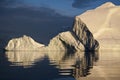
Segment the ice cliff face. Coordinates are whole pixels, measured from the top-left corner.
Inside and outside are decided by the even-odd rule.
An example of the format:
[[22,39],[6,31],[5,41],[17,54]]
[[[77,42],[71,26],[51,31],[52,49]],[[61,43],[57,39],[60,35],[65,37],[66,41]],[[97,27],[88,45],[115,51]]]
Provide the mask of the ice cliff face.
[[76,51],[82,49],[80,50],[84,50],[84,48],[82,44],[80,44],[78,39],[74,36],[72,32],[68,31],[67,32],[63,32],[58,34],[57,36],[50,40],[50,42],[48,46],[48,49],[51,50],[66,50],[64,51],[69,50]]
[[92,34],[88,28],[87,27],[85,23],[83,23],[79,17],[76,17],[75,20],[73,28],[73,32],[80,42],[84,45],[86,51],[87,50],[98,50],[99,46],[99,42],[98,44],[97,40],[95,40]]
[[61,33],[57,36],[53,38],[50,42],[48,47],[50,48],[48,49],[57,50],[76,50],[76,51],[80,50],[84,51],[88,51],[93,50],[91,51],[98,50],[99,48],[99,44],[97,40],[95,40],[92,34],[87,27],[81,20],[78,16],[77,18],[76,16],[73,28],[73,31],[70,31]]
[[31,37],[24,35],[23,37],[12,39],[8,42],[8,45],[4,48],[7,50],[38,50],[42,47],[44,47],[44,45],[42,44],[40,44],[34,41]]

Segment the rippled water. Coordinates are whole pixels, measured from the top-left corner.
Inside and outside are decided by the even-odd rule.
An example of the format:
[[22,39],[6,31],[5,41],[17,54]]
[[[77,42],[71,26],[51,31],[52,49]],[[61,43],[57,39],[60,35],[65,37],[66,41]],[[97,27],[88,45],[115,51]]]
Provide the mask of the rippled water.
[[90,74],[90,71],[89,71],[95,64],[99,57],[99,54],[96,52],[85,52],[67,53],[62,51],[60,52],[55,51],[43,52],[24,51],[15,51],[5,52],[1,51],[0,54],[0,80],[75,80],[80,77],[84,77]]

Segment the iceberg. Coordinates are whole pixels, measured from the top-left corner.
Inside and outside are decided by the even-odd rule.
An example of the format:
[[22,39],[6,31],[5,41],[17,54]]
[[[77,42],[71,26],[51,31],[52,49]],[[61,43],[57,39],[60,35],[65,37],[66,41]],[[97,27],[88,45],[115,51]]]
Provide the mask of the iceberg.
[[76,17],[75,20],[73,28],[73,31],[68,31],[60,33],[55,37],[51,40],[50,41],[49,46],[48,44],[48,49],[53,50],[62,50],[69,51],[67,50],[77,51],[81,50],[82,51],[92,51],[96,50],[96,52],[99,48],[99,44],[97,40],[95,40],[92,34],[85,24],[86,23],[83,23],[79,17]]
[[45,51],[49,50],[53,50],[62,51],[60,50],[67,51],[73,51],[71,52],[80,51],[84,51],[93,50],[91,51],[98,50],[99,48],[99,42],[98,44],[97,40],[95,40],[92,34],[87,27],[81,20],[82,19],[80,19],[76,17],[75,20],[74,26],[73,27],[73,31],[68,31],[59,33],[59,34],[51,39],[48,45],[49,46],[46,46],[42,44],[35,42],[31,37],[24,35],[23,37],[12,39],[8,42],[8,45],[4,48],[7,50],[47,50]]
[[120,34],[119,36],[120,32],[120,21],[119,23],[120,19],[120,6],[117,6],[110,2],[106,2],[108,3],[103,4],[100,6],[92,10],[89,10],[78,16],[88,27],[89,29],[92,33],[94,37],[94,38],[98,40],[100,44],[100,49],[113,49],[115,50],[120,48]]
[[69,51],[74,51],[72,52],[79,50],[84,50],[84,48],[82,44],[80,44],[79,40],[74,36],[72,32],[68,31],[60,33],[59,34],[52,39],[51,39],[49,44],[48,47],[49,50],[57,50],[62,51],[60,50]]
[[[100,6],[92,10],[89,10],[80,15],[76,16],[75,19],[73,27],[74,28],[70,31],[62,32],[60,33],[56,36],[50,40],[50,42],[47,47],[48,50],[74,50],[72,51],[81,50],[83,51],[96,50],[94,51],[99,50],[99,42],[100,44],[100,49],[119,49],[120,45],[119,46],[120,42],[120,26],[119,28],[120,22],[120,6],[117,6],[110,2],[106,2],[108,3],[103,4]],[[5,48],[7,50],[38,50],[46,46],[43,46],[45,45],[35,42],[31,37],[25,36],[24,36],[20,38],[17,38],[10,40],[8,44]]]
[[8,43],[8,44],[5,48],[5,50],[40,50],[41,47],[42,49],[45,45],[39,43],[33,40],[31,37],[24,35],[23,37],[11,39]]

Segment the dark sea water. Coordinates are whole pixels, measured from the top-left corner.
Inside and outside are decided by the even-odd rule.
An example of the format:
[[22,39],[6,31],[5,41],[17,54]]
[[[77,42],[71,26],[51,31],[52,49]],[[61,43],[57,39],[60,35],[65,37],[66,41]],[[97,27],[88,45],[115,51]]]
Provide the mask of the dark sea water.
[[88,70],[92,69],[94,64],[95,64],[99,57],[99,54],[96,52],[79,52],[73,53],[59,52],[55,51],[47,52],[41,52],[23,51],[17,51],[5,52],[1,50],[0,53],[0,80],[77,80],[77,78],[84,77],[91,74],[92,73]]

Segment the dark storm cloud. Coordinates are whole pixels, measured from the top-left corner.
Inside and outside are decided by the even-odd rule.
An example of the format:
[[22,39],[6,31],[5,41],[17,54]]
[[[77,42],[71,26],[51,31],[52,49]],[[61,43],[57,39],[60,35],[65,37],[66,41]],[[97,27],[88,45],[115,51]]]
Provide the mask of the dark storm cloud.
[[74,0],[73,5],[72,3],[72,7],[77,8],[85,8],[90,7],[94,8],[106,2],[112,2],[117,5],[120,5],[120,0]]
[[3,8],[5,9],[0,12],[0,41],[4,41],[1,43],[5,43],[5,39],[6,41],[6,42],[10,39],[15,37],[19,37],[25,34],[31,36],[31,37],[39,42],[41,42],[45,44],[47,44],[51,38],[58,34],[60,32],[66,29],[66,27],[71,27],[72,25],[73,18],[71,17],[63,16],[57,13],[52,9],[43,7],[38,8],[32,7],[18,7],[12,8],[6,7],[8,8]]
[[88,7],[92,4],[91,3],[95,1],[96,2],[98,0],[74,0],[73,4],[71,5],[75,8],[81,8]]
[[15,4],[16,2],[16,0],[0,0],[0,7],[4,7]]
[[55,10],[49,8],[41,7],[40,8],[36,7],[31,7],[26,5],[20,6],[18,7],[19,1],[23,1],[21,0],[0,0],[0,48],[3,48],[11,38],[20,37],[23,35],[27,35],[30,36],[37,41],[41,43],[48,44],[50,39],[52,38],[60,32],[67,29],[66,28],[73,26],[72,25],[73,17],[69,17],[61,15],[55,12]]

